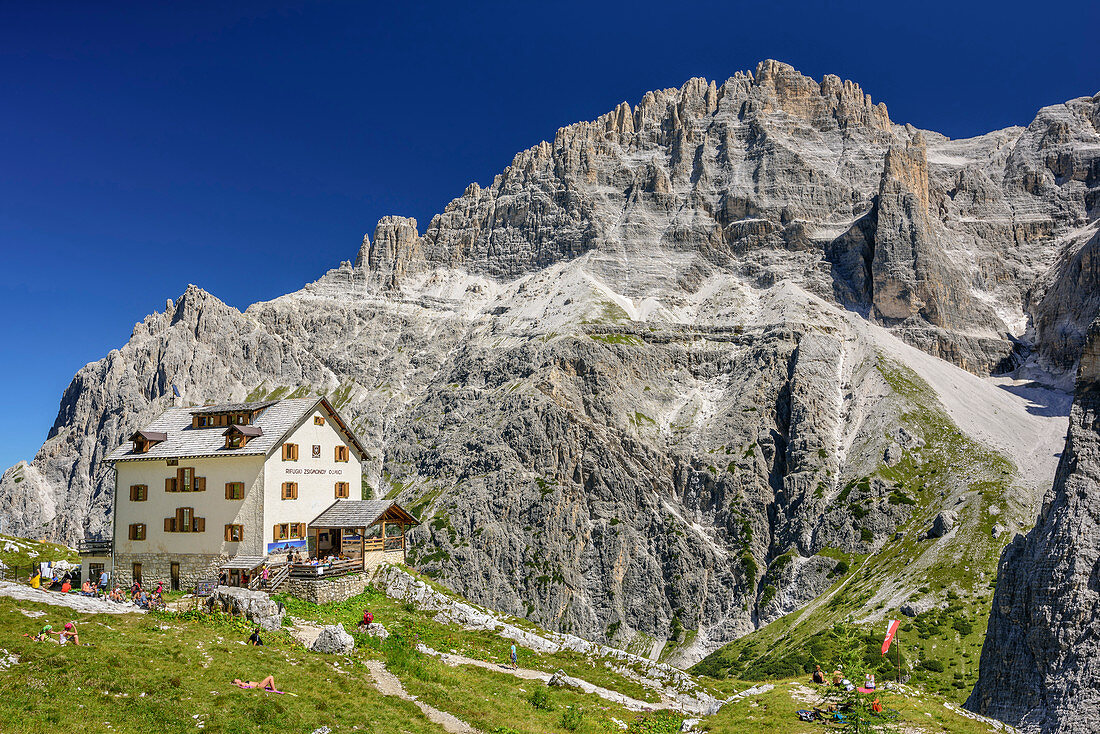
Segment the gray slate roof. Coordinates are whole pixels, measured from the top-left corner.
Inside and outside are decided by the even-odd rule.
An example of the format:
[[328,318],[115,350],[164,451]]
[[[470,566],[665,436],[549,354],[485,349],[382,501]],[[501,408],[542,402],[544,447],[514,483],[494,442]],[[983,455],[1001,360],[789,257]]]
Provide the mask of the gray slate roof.
[[[254,424],[263,430],[263,435],[250,439],[245,447],[237,449],[225,449],[225,426],[192,428],[192,413],[211,409],[190,407],[168,409],[142,430],[167,433],[167,439],[154,445],[145,453],[134,453],[131,442],[124,443],[108,455],[106,461],[154,459],[212,456],[265,455],[280,443],[283,436],[317,406],[321,397],[282,400],[271,403],[257,418]],[[237,410],[253,409],[257,404],[242,404]]]
[[220,566],[221,569],[229,569],[250,571],[262,565],[268,560],[268,556],[234,556]]
[[307,524],[312,527],[323,528],[348,528],[369,527],[376,523],[390,507],[396,507],[401,514],[411,516],[396,503],[390,500],[360,500],[340,499],[321,513],[318,517]]
[[237,403],[199,406],[194,406],[188,409],[190,414],[232,413],[243,412],[248,412],[261,409],[275,404],[280,401],[274,400],[250,403]]

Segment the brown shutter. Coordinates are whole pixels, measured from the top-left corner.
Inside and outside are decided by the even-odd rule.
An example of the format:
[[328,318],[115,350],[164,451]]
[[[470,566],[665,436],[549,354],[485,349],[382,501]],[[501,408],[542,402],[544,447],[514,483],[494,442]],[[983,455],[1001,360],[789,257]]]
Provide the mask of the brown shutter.
[[224,540],[228,542],[230,539],[230,534],[231,526],[227,524],[224,527]]
[[284,443],[281,448],[281,452],[282,456],[281,457],[284,461],[288,459],[288,445]]
[[273,527],[272,539],[275,541],[279,540],[279,525],[276,523]]
[[164,518],[164,532],[174,532],[174,518]]
[[298,482],[292,482],[291,485],[292,499],[298,499]]
[[194,477],[194,491],[206,491],[206,477]]
[[299,523],[299,538],[306,538],[307,528],[307,523]]
[[196,517],[194,520],[194,524],[195,532],[205,532],[205,518],[200,517]]
[[176,491],[176,478],[170,477],[165,479],[165,492],[172,492]]

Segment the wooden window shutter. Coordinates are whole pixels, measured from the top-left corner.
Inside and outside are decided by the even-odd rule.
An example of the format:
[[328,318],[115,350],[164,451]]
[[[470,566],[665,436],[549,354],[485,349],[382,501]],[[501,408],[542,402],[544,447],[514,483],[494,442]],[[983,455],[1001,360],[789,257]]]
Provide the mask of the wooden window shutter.
[[305,538],[307,533],[307,523],[299,523],[299,538]]
[[175,520],[174,518],[164,518],[164,532],[174,532]]
[[224,540],[228,542],[232,539],[230,537],[231,535],[231,525],[224,525]]
[[205,518],[201,517],[195,517],[194,520],[194,532],[205,532]]
[[280,539],[279,532],[279,525],[275,524],[273,527],[272,539],[276,541]]
[[292,444],[291,446],[292,460],[298,460],[299,456],[298,455],[298,444]]
[[225,485],[225,499],[235,499],[235,487],[234,483],[228,482]]
[[298,499],[298,482],[292,482],[291,485],[292,499]]
[[165,479],[165,492],[176,492],[177,481],[176,477],[169,477]]
[[194,477],[194,491],[206,491],[206,477]]

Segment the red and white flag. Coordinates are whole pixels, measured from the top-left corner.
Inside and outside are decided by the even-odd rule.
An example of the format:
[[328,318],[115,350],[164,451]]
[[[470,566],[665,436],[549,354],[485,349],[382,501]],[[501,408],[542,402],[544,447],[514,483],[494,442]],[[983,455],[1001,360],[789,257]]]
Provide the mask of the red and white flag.
[[895,637],[900,624],[900,620],[890,620],[887,626],[886,636],[881,651],[883,656],[887,653]]

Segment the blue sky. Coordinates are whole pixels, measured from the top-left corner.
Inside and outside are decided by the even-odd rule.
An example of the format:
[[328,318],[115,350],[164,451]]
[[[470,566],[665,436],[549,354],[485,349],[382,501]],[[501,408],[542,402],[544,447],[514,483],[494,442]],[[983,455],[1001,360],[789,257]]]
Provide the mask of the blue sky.
[[780,58],[817,79],[829,72],[858,82],[898,120],[960,138],[1031,120],[1039,107],[1100,91],[1095,37],[1100,15],[1097,2],[995,3],[570,3],[234,3],[1,3],[0,15],[0,247],[4,265],[0,286],[0,469],[33,456],[53,422],[62,392],[77,369],[125,343],[135,323],[194,282],[239,309],[296,289],[356,253],[361,238],[383,214],[415,216],[422,226],[472,180],[486,185],[522,149],[552,138],[557,127],[598,116],[623,100],[636,103],[647,90],[680,85],[693,75],[721,80],[766,58]]

